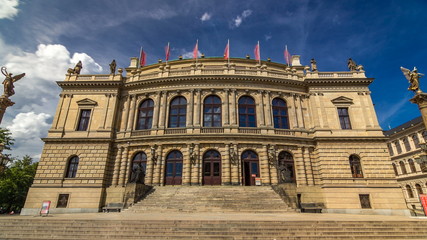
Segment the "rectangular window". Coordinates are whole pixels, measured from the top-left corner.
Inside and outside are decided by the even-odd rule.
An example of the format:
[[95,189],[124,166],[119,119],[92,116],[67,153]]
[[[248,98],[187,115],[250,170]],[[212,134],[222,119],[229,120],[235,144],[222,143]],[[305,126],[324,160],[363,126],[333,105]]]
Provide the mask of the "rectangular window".
[[362,209],[363,208],[371,208],[371,206],[369,194],[359,194],[359,197]]
[[390,155],[393,156],[394,154],[392,146],[389,142],[387,145]]
[[66,208],[68,204],[69,196],[69,194],[59,194],[58,200],[57,203],[57,208]]
[[402,153],[402,149],[399,141],[395,141],[394,143],[397,151],[397,154],[401,154]]
[[404,137],[403,140],[403,144],[404,142],[405,149],[407,152],[411,150],[411,147],[409,141],[407,137]]
[[340,122],[341,128],[342,129],[351,129],[351,125],[348,110],[348,108],[338,108],[338,114]]
[[87,131],[87,130],[89,123],[90,118],[91,110],[81,110],[80,118],[79,121],[77,131]]

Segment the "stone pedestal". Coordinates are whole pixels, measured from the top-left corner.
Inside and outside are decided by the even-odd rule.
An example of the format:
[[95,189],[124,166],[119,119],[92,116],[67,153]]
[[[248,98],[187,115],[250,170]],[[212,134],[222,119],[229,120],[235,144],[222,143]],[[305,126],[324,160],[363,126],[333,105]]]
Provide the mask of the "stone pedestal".
[[415,96],[411,99],[409,100],[413,103],[417,104],[421,113],[425,127],[427,128],[427,93],[421,92],[417,92]]
[[4,95],[0,96],[0,124],[2,121],[2,119],[7,107],[12,106],[15,104],[15,103],[10,100],[9,98]]
[[142,199],[152,188],[152,186],[144,185],[146,184],[134,183],[130,183],[126,184],[125,190],[123,198],[123,202],[125,203],[124,208],[127,208],[131,206],[135,203]]

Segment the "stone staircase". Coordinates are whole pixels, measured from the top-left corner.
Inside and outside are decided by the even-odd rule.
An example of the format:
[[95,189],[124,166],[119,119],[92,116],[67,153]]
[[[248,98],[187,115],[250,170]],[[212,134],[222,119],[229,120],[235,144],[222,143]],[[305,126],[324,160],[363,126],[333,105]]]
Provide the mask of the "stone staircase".
[[43,218],[0,217],[0,238],[5,240],[12,239],[82,239],[86,240],[97,239],[154,239],[158,240],[167,239],[226,239],[241,240],[246,239],[268,240],[291,239],[308,240],[331,239],[356,239],[360,240],[369,239],[427,239],[427,221],[307,221],[262,221],[251,219],[238,221],[216,220],[98,220],[83,220]]
[[134,213],[153,212],[236,212],[265,213],[272,213],[295,212],[295,210],[289,207],[273,189],[269,186],[244,187],[238,186],[194,186],[190,187],[174,186],[166,186],[162,187],[155,187],[152,193],[148,195],[145,199],[135,204],[125,211]]

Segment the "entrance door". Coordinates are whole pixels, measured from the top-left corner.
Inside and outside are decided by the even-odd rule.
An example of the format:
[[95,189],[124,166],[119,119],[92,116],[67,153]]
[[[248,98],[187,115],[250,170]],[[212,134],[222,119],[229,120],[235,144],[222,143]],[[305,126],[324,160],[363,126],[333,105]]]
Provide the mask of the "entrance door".
[[206,185],[221,185],[221,160],[219,152],[218,152],[214,150],[210,150],[205,153],[203,157],[203,184]]
[[248,150],[242,153],[242,181],[245,186],[254,186],[255,184],[255,178],[260,177],[259,170],[259,162],[258,155],[254,152],[250,150]]
[[182,177],[183,161],[183,157],[181,152],[176,150],[171,152],[167,155],[166,161],[165,178],[165,185],[181,185],[182,183]]

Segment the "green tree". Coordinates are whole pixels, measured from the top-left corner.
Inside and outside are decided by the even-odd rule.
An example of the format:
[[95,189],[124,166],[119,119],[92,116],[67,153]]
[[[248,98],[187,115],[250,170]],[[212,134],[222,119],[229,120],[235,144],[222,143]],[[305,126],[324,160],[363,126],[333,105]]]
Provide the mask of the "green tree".
[[0,206],[8,211],[19,211],[24,205],[27,193],[34,179],[38,163],[39,162],[34,163],[31,157],[27,155],[20,159],[14,159],[10,167],[6,168],[0,179]]

